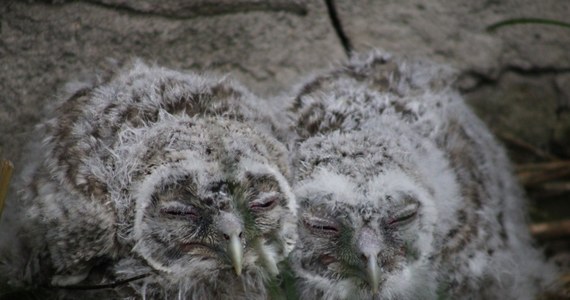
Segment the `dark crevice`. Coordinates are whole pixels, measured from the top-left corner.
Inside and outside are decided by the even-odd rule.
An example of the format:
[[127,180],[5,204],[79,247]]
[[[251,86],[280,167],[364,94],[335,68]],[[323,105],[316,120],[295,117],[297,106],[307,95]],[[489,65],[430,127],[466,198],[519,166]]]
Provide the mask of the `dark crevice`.
[[221,15],[252,12],[259,11],[282,11],[303,16],[307,14],[307,10],[303,5],[286,1],[270,3],[249,1],[242,1],[226,2],[222,1],[209,3],[200,2],[196,3],[190,3],[176,7],[170,7],[167,5],[154,5],[149,8],[113,4],[98,0],[80,0],[78,1],[86,2],[104,7],[113,8],[121,8],[136,13],[154,15],[176,19],[185,19],[197,17]]
[[551,75],[556,75],[564,73],[570,73],[570,67],[563,67],[559,68],[551,67],[540,67],[527,69],[515,66],[506,66],[501,73],[501,75],[505,73],[510,72],[528,76]]
[[569,115],[566,114],[570,113],[570,97],[565,93],[561,87],[556,81],[557,80],[553,80],[552,83],[553,88],[558,97],[558,101],[555,113],[556,113],[557,122],[558,121],[562,121],[560,120],[564,117]]
[[78,285],[58,286],[47,286],[48,289],[83,290],[111,289],[118,287],[134,281],[142,279],[151,275],[149,272],[144,274],[140,275],[129,278],[122,280],[117,281],[112,283],[96,285]]
[[459,75],[459,81],[465,78],[471,78],[475,80],[475,84],[468,86],[470,87],[466,87],[456,86],[461,92],[466,93],[472,92],[477,90],[485,86],[496,86],[498,83],[502,74],[502,72],[500,76],[494,77],[471,70],[467,70]]
[[500,81],[503,76],[508,73],[512,73],[527,77],[549,75],[557,75],[561,74],[570,73],[570,68],[566,67],[558,68],[551,67],[535,68],[531,68],[527,69],[516,66],[506,66],[500,70],[497,76],[491,76],[471,70],[466,72],[461,75],[463,76],[467,76],[472,78],[476,80],[476,84],[467,88],[460,89],[461,91],[467,93],[478,89],[484,86],[496,86]]
[[57,1],[51,0],[37,0],[36,3],[48,3],[54,5],[62,5],[75,2],[80,2],[132,15],[151,16],[162,17],[167,19],[182,20],[200,17],[255,12],[262,11],[285,12],[302,16],[308,13],[305,5],[299,3],[287,1],[278,1],[273,3],[269,3],[252,1],[236,1],[232,2],[216,1],[209,3],[200,2],[196,3],[189,2],[182,5],[171,7],[167,5],[163,5],[158,2],[148,6],[142,5],[134,5],[122,3],[113,3],[112,1],[98,0],[61,0]]
[[333,0],[325,0],[325,4],[326,4],[329,17],[332,25],[342,45],[347,56],[349,57],[353,49],[351,42],[347,36],[343,28],[340,20]]

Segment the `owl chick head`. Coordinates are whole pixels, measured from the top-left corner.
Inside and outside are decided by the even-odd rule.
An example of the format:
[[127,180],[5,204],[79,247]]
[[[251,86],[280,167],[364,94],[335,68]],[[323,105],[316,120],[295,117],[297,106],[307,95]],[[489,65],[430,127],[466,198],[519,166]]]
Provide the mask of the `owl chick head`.
[[225,121],[214,118],[195,122],[177,120],[172,123],[168,122],[154,129],[152,134],[145,132],[148,139],[145,143],[160,145],[162,151],[142,154],[146,159],[145,173],[133,188],[133,195],[136,208],[133,226],[135,247],[134,251],[143,257],[155,269],[180,277],[215,279],[219,273],[232,273],[237,276],[251,276],[263,271],[270,275],[277,275],[277,264],[288,252],[289,235],[294,232],[294,198],[279,166],[272,161],[277,150],[281,150],[270,138],[234,121]]
[[297,159],[299,163],[295,193],[299,202],[298,222],[299,240],[292,254],[293,265],[300,279],[301,291],[305,297],[322,297],[328,299],[370,299],[378,295],[383,299],[415,299],[434,294],[435,280],[429,263],[434,250],[433,240],[438,234],[435,224],[446,220],[440,220],[433,199],[453,197],[456,190],[452,175],[443,160],[441,154],[432,144],[414,141],[414,134],[410,131],[393,126],[388,123],[377,122],[387,133],[367,130],[348,133],[335,132],[307,139],[299,146]]

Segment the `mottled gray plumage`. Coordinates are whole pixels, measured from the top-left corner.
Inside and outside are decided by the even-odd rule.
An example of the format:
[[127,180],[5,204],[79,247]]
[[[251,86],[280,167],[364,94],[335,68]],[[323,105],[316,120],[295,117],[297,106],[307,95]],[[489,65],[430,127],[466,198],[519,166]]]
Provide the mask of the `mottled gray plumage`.
[[60,105],[53,118],[44,125],[45,139],[41,157],[30,157],[31,164],[35,166],[22,194],[22,204],[27,207],[20,231],[26,238],[21,253],[26,255],[19,266],[14,262],[6,263],[12,284],[71,286],[108,283],[144,274],[149,276],[121,286],[117,296],[140,296],[149,298],[222,299],[266,299],[268,292],[266,286],[278,274],[277,264],[287,256],[295,239],[296,202],[288,184],[289,171],[286,148],[273,137],[276,127],[265,103],[237,84],[225,79],[176,71],[135,63],[102,83],[94,85],[78,84]]
[[294,192],[299,203],[299,239],[289,259],[298,278],[301,299],[532,299],[555,278],[555,271],[532,245],[525,217],[524,195],[514,178],[505,153],[483,124],[466,106],[460,95],[449,86],[454,74],[447,69],[427,62],[400,59],[378,52],[369,55],[355,56],[347,65],[314,77],[298,87],[291,99],[292,128],[296,131]]

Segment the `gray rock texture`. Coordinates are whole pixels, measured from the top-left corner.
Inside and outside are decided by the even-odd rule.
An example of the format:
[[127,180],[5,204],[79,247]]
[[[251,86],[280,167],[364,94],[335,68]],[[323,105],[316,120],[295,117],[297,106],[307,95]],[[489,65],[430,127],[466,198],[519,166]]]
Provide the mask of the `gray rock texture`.
[[206,70],[220,74],[226,74],[242,82],[256,93],[262,96],[281,91],[297,81],[299,76],[315,69],[323,68],[345,57],[328,17],[325,4],[320,1],[293,1],[285,0],[257,1],[206,0],[196,1],[173,0],[165,1],[106,0],[80,1],[7,1],[0,2],[0,146],[4,151],[4,157],[13,160],[17,169],[21,166],[20,159],[21,149],[34,125],[42,117],[43,107],[48,106],[64,83],[91,72],[107,68],[112,61],[120,63],[133,57],[179,69]]
[[515,18],[536,18],[570,22],[570,2],[555,0],[536,1],[532,0],[479,1],[463,0],[439,0],[429,1],[407,0],[334,0],[342,26],[354,50],[361,51],[377,47],[414,56],[426,56],[440,62],[453,65],[462,73],[457,85],[466,92],[468,100],[494,129],[517,136],[534,146],[547,151],[563,152],[567,157],[570,153],[570,113],[569,109],[570,69],[570,28],[543,24],[519,24],[501,27],[493,31],[485,30],[492,24]]
[[505,66],[529,70],[533,68],[547,69],[557,69],[570,67],[570,53],[568,47],[570,40],[570,31],[566,28],[544,25],[528,24],[504,27],[488,33],[486,29],[489,25],[511,18],[528,17],[567,21],[570,14],[570,5],[567,1],[551,0],[538,1],[528,0],[507,0],[503,1],[489,0],[480,1],[458,0],[454,1],[446,0],[423,1],[413,0],[396,1],[392,0],[381,1],[367,0],[334,0],[343,26],[355,49],[360,50],[372,47],[381,47],[388,50],[429,56],[441,62],[452,64],[462,70],[480,73],[490,77],[496,78]]
[[483,85],[469,93],[470,102],[479,116],[491,126],[499,137],[510,141],[510,137],[515,137],[521,141],[528,143],[550,155],[546,157],[538,155],[529,156],[526,152],[516,147],[511,147],[511,158],[516,162],[522,163],[526,162],[566,158],[570,157],[570,116],[567,105],[568,98],[567,92],[556,84],[569,80],[567,75],[543,74],[526,75],[515,72],[508,72],[499,77],[496,83]]
[[[544,150],[570,155],[570,29],[552,25],[522,24],[502,27],[492,32],[485,31],[489,25],[512,18],[529,17],[565,21],[570,14],[570,2],[556,0],[534,1],[530,0],[484,1],[456,0],[419,1],[415,0],[389,1],[355,0],[197,0],[193,1],[107,0],[4,1],[0,5],[0,150],[19,167],[21,150],[32,129],[64,83],[134,57],[179,69],[206,70],[231,76],[241,81],[261,96],[270,96],[286,89],[300,77],[346,58],[337,32],[342,29],[354,51],[362,51],[378,48],[414,56],[425,56],[456,67],[462,73],[458,84],[467,94],[469,101],[489,124],[497,130],[518,136],[529,143]],[[333,26],[327,8],[331,3],[336,9],[341,26]]]

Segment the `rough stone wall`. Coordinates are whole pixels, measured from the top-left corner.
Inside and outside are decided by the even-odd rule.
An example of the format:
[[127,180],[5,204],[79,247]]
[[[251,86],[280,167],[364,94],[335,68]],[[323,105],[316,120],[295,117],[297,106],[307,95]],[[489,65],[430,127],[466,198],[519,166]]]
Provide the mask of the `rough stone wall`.
[[[533,17],[565,21],[570,14],[570,2],[555,0],[511,0],[503,1],[437,0],[428,2],[415,0],[197,0],[193,1],[109,0],[4,1],[0,5],[0,145],[5,157],[14,161],[18,168],[21,146],[46,106],[65,82],[76,78],[86,72],[105,68],[113,61],[122,62],[133,57],[175,68],[212,71],[237,78],[261,96],[268,96],[284,90],[301,76],[346,58],[338,32],[343,33],[351,50],[362,51],[377,47],[396,52],[427,57],[455,66],[463,74],[458,83],[482,117],[496,130],[520,137],[528,143],[559,156],[570,157],[570,29],[556,26],[525,24],[502,27],[491,33],[484,29],[491,24],[514,17]],[[332,24],[327,5],[335,6],[339,24]]]
[[521,24],[501,27],[492,32],[486,31],[487,27],[498,22],[515,18],[538,18],[570,22],[570,2],[555,0],[485,0],[481,1],[461,0],[435,0],[431,1],[409,0],[333,0],[336,5],[340,21],[352,47],[358,51],[379,47],[392,51],[430,57],[435,60],[455,66],[462,73],[458,84],[481,117],[494,129],[500,133],[516,136],[533,146],[561,157],[570,157],[570,28],[540,24]]
[[111,61],[122,62],[134,57],[177,69],[205,70],[219,74],[226,74],[242,82],[259,95],[264,96],[281,91],[297,81],[299,76],[315,69],[324,68],[333,63],[346,57],[330,24],[325,4],[320,1],[273,0],[265,1],[202,0],[198,1],[172,0],[167,1],[109,0],[75,1],[11,1],[1,0],[0,8],[0,147],[4,152],[3,156],[14,161],[17,170],[21,165],[20,160],[21,149],[34,125],[42,117],[43,107],[49,104],[65,82],[76,79],[86,72],[107,68]]

